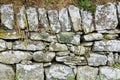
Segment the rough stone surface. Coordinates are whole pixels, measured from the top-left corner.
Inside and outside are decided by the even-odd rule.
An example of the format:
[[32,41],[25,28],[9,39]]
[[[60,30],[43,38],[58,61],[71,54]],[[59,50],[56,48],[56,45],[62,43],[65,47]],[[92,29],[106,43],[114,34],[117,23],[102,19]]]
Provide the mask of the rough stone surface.
[[116,39],[120,36],[117,34],[107,34],[103,36],[105,37],[103,38],[110,40]]
[[93,66],[95,66],[106,65],[107,61],[107,57],[105,55],[95,54],[97,53],[93,53],[89,55],[91,56],[87,58],[88,61],[88,65]]
[[84,67],[80,66],[82,67],[78,67],[77,72],[77,80],[96,80],[96,79],[98,72],[98,68],[95,68],[87,66],[82,66]]
[[36,8],[30,7],[26,10],[28,22],[29,26],[29,30],[32,31],[38,31],[38,16],[36,10]]
[[7,49],[6,44],[6,42],[5,41],[0,39],[0,51],[6,50]]
[[115,3],[108,3],[104,5],[98,5],[96,9],[95,18],[96,26],[96,30],[100,30],[109,29],[115,29],[117,26],[118,22],[117,17],[116,8],[114,4]]
[[79,8],[75,7],[74,5],[70,5],[68,8],[71,19],[72,23],[73,23],[73,27],[74,31],[77,31],[82,30],[81,25],[81,20]]
[[70,54],[70,52],[69,51],[66,51],[62,52],[57,52],[56,55],[59,56],[66,56]]
[[3,28],[13,29],[14,16],[13,5],[14,4],[5,4],[7,5],[2,5],[1,8],[1,12],[0,10],[1,14],[1,23],[4,24],[5,27]]
[[70,78],[73,80],[75,79],[75,76],[73,71],[72,68],[71,68],[67,66],[58,64],[55,64],[50,67],[45,69],[46,79],[47,80],[55,80],[53,79],[62,80],[68,80]]
[[16,73],[18,80],[44,80],[44,73],[43,64],[41,63],[35,63],[31,65],[29,65],[17,64],[16,67]]
[[93,42],[86,42],[82,44],[84,45],[82,46],[89,47],[93,45]]
[[60,10],[59,13],[59,20],[61,24],[62,28],[62,31],[70,31],[71,30],[71,26],[70,21],[68,16],[68,12],[67,8],[64,8]]
[[29,52],[17,51],[3,51],[5,52],[1,52],[0,55],[0,62],[2,63],[9,64],[13,64],[18,63],[24,60],[28,61],[32,59],[32,57]]
[[24,28],[28,27],[26,16],[25,10],[25,6],[21,6],[19,9],[19,12],[17,14],[17,20],[18,24],[17,25],[22,29],[26,29]]
[[66,45],[65,44],[55,43],[51,43],[49,47],[49,50],[52,51],[67,51],[68,49]]
[[40,22],[47,32],[49,29],[49,27],[48,20],[46,12],[48,12],[44,9],[46,8],[38,8],[39,18]]
[[106,67],[101,67],[100,70],[100,74],[106,76],[104,77],[108,79],[106,80],[119,80],[120,78],[119,74],[120,76],[120,69],[111,67],[104,66]]
[[115,62],[114,59],[114,54],[111,52],[110,52],[107,57],[108,59],[108,64],[109,66],[113,66]]
[[105,41],[96,41],[93,46],[93,51],[111,51],[120,52],[120,48],[119,44],[120,46],[120,41],[118,40],[107,40]]
[[34,32],[30,34],[30,39],[35,40],[41,40],[49,42],[57,42],[57,37],[54,35],[50,35],[50,34],[45,32],[35,33]]
[[14,42],[13,49],[22,50],[29,50],[33,51],[37,50],[41,50],[45,49],[45,44],[43,42],[39,41],[33,41],[29,40],[26,42],[18,41]]
[[61,30],[60,21],[59,23],[58,16],[59,18],[57,10],[49,10],[48,13],[48,17],[50,22],[50,26],[52,30],[53,33],[59,33]]
[[37,51],[38,52],[34,52],[33,55],[33,60],[34,60],[38,62],[48,62],[53,61],[51,60],[55,57],[55,53],[53,52],[49,52]]
[[103,39],[103,35],[99,33],[92,33],[90,34],[82,36],[84,37],[82,38],[86,41],[90,41],[99,40]]
[[0,64],[0,80],[14,80],[15,74],[15,73],[12,67],[4,64]]
[[120,23],[120,2],[118,2],[117,7],[118,15],[119,21]]
[[89,33],[94,31],[93,19],[92,15],[93,14],[89,12],[82,9],[81,11],[81,15],[82,19],[81,18],[82,22],[82,28],[84,32],[85,33]]
[[64,56],[60,57],[56,57],[56,61],[59,62],[63,62],[67,65],[86,65],[87,63],[84,57],[76,56]]

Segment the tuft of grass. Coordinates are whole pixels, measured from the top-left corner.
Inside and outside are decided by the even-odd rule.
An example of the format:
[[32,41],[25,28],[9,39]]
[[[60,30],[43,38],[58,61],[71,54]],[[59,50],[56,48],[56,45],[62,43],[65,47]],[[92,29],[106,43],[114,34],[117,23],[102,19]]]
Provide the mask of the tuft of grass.
[[120,63],[116,63],[115,62],[114,67],[119,68],[120,68]]

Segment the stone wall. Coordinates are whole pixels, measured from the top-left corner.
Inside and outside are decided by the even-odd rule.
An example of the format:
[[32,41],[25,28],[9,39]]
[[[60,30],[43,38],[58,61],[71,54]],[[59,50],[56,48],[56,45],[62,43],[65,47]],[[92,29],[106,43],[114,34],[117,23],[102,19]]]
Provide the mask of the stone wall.
[[1,19],[0,34],[0,80],[120,80],[120,68],[116,67],[120,65],[120,27],[120,2],[118,3],[110,3],[103,5],[98,5],[96,9],[95,20],[90,12],[71,5],[58,11],[56,10],[47,10],[43,8],[39,7],[29,7],[21,6],[16,14],[12,4],[5,4],[0,6]]

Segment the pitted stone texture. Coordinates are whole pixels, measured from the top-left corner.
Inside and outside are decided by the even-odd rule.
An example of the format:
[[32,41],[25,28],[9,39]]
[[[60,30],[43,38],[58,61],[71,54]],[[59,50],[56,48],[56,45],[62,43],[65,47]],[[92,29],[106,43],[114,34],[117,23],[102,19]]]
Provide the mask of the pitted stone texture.
[[33,55],[33,60],[34,60],[38,62],[48,62],[53,61],[51,60],[55,57],[55,53],[53,52],[49,52],[37,51],[38,52],[34,52]]
[[49,47],[49,50],[52,51],[68,51],[68,49],[66,45],[65,44],[55,43],[51,43]]
[[32,51],[41,50],[45,49],[45,44],[43,42],[39,41],[33,41],[29,40],[25,42],[23,41],[18,41],[14,42],[13,47],[13,49],[22,50],[28,50]]
[[36,10],[36,8],[30,7],[26,10],[28,22],[29,26],[29,30],[32,31],[38,31],[38,22],[39,24],[38,20],[38,16]]
[[17,14],[17,18],[18,26],[22,29],[26,29],[24,28],[28,27],[26,16],[25,10],[25,6],[21,6],[19,9],[19,12]]
[[50,33],[42,32],[38,33],[32,32],[30,35],[30,39],[35,40],[41,40],[49,42],[57,42],[57,37],[54,35],[48,34]]
[[78,67],[77,72],[77,80],[96,80],[96,79],[98,72],[98,68],[95,68],[87,66],[80,66],[82,67]]
[[89,33],[94,31],[93,18],[92,13],[91,13],[88,11],[86,11],[82,9],[81,11],[81,15],[82,19],[81,18],[82,22],[82,28],[84,32],[85,33]]
[[80,35],[75,35],[75,33],[71,32],[62,32],[58,34],[57,37],[59,42],[62,43],[71,43],[77,45],[81,44],[80,43]]
[[120,41],[118,40],[108,40],[104,41],[96,41],[93,46],[93,51],[109,51],[120,52]]
[[48,17],[50,22],[50,26],[52,30],[53,33],[59,33],[61,30],[60,21],[59,23],[58,16],[59,18],[57,10],[49,10],[48,13]]
[[74,31],[77,31],[82,30],[81,25],[81,20],[79,8],[75,7],[74,5],[70,5],[68,8],[71,19],[72,23],[73,23],[73,27]]
[[104,5],[98,5],[96,9],[95,18],[96,26],[96,30],[100,30],[109,29],[115,29],[117,27],[118,23],[117,17],[116,8],[114,4],[115,3],[108,3]]
[[0,51],[6,50],[7,49],[6,42],[5,41],[0,39]]
[[53,79],[58,80],[68,80],[70,78],[73,80],[75,79],[75,75],[72,69],[72,68],[69,67],[64,65],[56,64],[54,64],[50,67],[45,69],[46,79],[47,80],[55,80]]
[[118,2],[117,7],[118,15],[119,21],[120,23],[120,2]]
[[104,75],[107,80],[119,80],[120,78],[119,74],[120,76],[120,69],[118,68],[109,67],[105,66],[106,67],[101,67],[100,70],[100,75]]
[[95,66],[106,65],[107,61],[107,57],[105,55],[95,54],[97,53],[93,53],[89,55],[91,56],[87,58],[88,64],[88,65],[93,66]]
[[107,57],[108,59],[108,64],[109,66],[113,66],[115,63],[114,58],[114,54],[111,52],[110,52]]
[[67,65],[86,65],[87,63],[85,58],[84,57],[76,56],[66,56],[58,57],[57,55],[56,60],[58,62],[62,62]]
[[64,8],[60,10],[59,13],[59,20],[61,24],[62,28],[62,31],[71,31],[71,26],[70,21],[68,16],[68,12],[67,8]]
[[32,57],[30,53],[29,52],[17,51],[3,51],[5,52],[1,52],[0,55],[0,62],[2,63],[9,64],[13,64],[21,62],[19,61],[27,60],[28,61],[32,59]]
[[0,80],[14,80],[15,76],[15,73],[12,67],[4,64],[0,64]]
[[49,29],[48,19],[47,16],[46,12],[48,12],[44,9],[46,8],[38,8],[39,18],[41,24],[42,24],[46,31],[50,30]]
[[0,13],[1,11],[1,23],[4,24],[5,27],[9,29],[13,29],[14,23],[14,17],[13,4],[9,4],[5,5],[2,5],[0,11],[1,9]]
[[82,36],[84,37],[82,38],[86,41],[90,41],[99,40],[103,39],[103,35],[99,33],[92,33],[90,34]]
[[18,80],[44,80],[44,73],[43,64],[41,63],[33,63],[32,65],[28,65],[18,64],[16,66],[16,73]]

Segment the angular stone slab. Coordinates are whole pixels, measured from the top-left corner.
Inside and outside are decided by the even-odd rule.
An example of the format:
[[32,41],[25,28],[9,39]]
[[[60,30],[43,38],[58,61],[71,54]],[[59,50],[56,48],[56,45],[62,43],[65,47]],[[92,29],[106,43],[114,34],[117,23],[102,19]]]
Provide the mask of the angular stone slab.
[[57,55],[56,60],[58,62],[62,62],[67,65],[86,65],[87,63],[85,58],[84,57],[74,56],[66,56],[58,57]]
[[26,29],[24,28],[28,27],[28,25],[26,17],[25,6],[21,6],[19,9],[19,12],[17,14],[17,20],[18,26],[22,29]]
[[68,8],[71,19],[72,23],[73,23],[73,27],[74,31],[77,31],[82,30],[81,25],[81,20],[79,8],[75,7],[74,5],[70,5]]
[[103,35],[99,33],[89,33],[91,34],[84,35],[83,38],[85,41],[90,41],[99,40],[103,39]]
[[0,11],[1,9],[0,13],[1,11],[1,23],[6,27],[4,28],[13,29],[14,23],[14,17],[13,4],[5,4],[7,5],[2,5]]
[[71,31],[71,26],[68,14],[68,12],[67,8],[64,8],[60,10],[59,13],[59,20],[61,24],[62,28],[62,31]]
[[50,22],[50,26],[52,30],[53,33],[59,33],[61,30],[60,21],[59,23],[58,16],[59,18],[57,10],[49,10],[48,13],[48,17]]
[[107,78],[107,80],[119,80],[120,78],[119,74],[120,76],[120,69],[118,68],[109,67],[105,66],[106,67],[101,67],[100,70],[100,75],[104,75],[105,78]]
[[41,50],[45,49],[45,44],[43,42],[39,41],[33,41],[29,40],[25,42],[23,41],[17,41],[13,43],[13,49],[14,49],[17,50],[15,49],[20,50],[28,50],[32,51]]
[[82,67],[78,67],[77,72],[77,80],[96,80],[98,72],[98,68],[95,68],[87,66],[80,66]]
[[68,51],[68,49],[66,45],[65,44],[55,43],[51,43],[49,47],[49,50],[52,51]]
[[38,52],[34,52],[33,55],[33,60],[39,62],[51,62],[54,57],[55,57],[55,53],[53,52],[49,52],[37,51]]
[[100,30],[109,29],[115,29],[117,27],[118,23],[117,17],[116,8],[114,4],[115,3],[108,3],[104,5],[98,5],[96,9],[95,18],[96,26],[96,30]]
[[58,52],[57,51],[56,56],[66,56],[70,54],[70,52],[69,51],[66,51],[62,52]]
[[37,32],[32,32],[30,35],[30,39],[35,40],[41,40],[49,42],[57,42],[57,37],[54,35],[48,34],[50,33],[43,32],[35,33]]
[[70,78],[73,80],[75,79],[75,76],[73,71],[72,68],[69,67],[64,65],[58,64],[54,64],[50,67],[45,69],[46,79],[47,80],[55,80],[53,79],[60,80],[70,80]]
[[0,80],[14,80],[15,76],[15,74],[14,70],[11,66],[3,64],[0,64]]
[[95,66],[106,65],[107,61],[107,56],[94,53],[89,55],[91,56],[87,58],[88,64],[88,65],[93,66]]
[[18,80],[44,80],[44,73],[43,64],[41,63],[33,63],[32,65],[28,65],[18,64],[16,66],[16,73]]
[[93,18],[92,13],[88,11],[86,11],[82,9],[81,11],[81,15],[82,19],[81,18],[82,22],[82,28],[85,34],[88,33],[93,32],[94,31]]
[[0,51],[6,50],[7,49],[6,42],[5,41],[0,39]]
[[39,19],[41,24],[44,25],[41,27],[44,27],[46,31],[48,31],[50,27],[49,28],[49,24],[46,12],[48,12],[44,9],[46,8],[38,8]]
[[1,52],[0,55],[0,62],[2,63],[9,64],[13,64],[21,62],[19,61],[27,60],[28,61],[32,59],[32,57],[29,52],[17,51],[3,51],[5,52]]
[[95,41],[95,42],[93,46],[93,51],[107,51],[120,52],[120,40],[108,40],[104,41]]
[[118,15],[119,21],[120,23],[120,2],[118,2],[117,7]]
[[26,12],[29,26],[29,30],[32,31],[38,31],[38,22],[39,24],[38,20],[38,16],[36,10],[36,8],[30,7],[26,10]]

